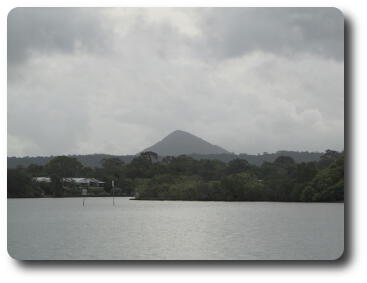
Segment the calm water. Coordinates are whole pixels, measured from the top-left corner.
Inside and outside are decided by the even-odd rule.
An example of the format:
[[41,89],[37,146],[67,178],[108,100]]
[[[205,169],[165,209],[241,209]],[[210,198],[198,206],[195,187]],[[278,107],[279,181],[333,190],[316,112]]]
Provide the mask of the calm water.
[[88,198],[83,208],[81,198],[67,198],[63,199],[8,199],[8,250],[11,256],[20,259],[194,259],[336,259],[342,254],[344,243],[344,205],[339,203],[325,204],[239,202],[198,202],[176,201],[133,201],[126,198],[116,198],[116,207],[112,207],[112,198]]

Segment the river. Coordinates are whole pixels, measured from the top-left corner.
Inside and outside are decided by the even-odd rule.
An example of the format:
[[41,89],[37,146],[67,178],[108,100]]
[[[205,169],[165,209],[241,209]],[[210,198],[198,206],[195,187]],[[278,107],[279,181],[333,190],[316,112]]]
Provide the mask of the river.
[[148,260],[154,259],[161,260],[269,260],[273,259],[288,260],[292,259],[303,260],[327,260],[340,258],[344,248],[344,203],[287,203],[265,202],[212,202],[190,201],[137,201],[124,197],[115,198],[115,207],[111,198],[87,198],[83,207],[83,198],[8,199],[8,250],[10,255],[17,259],[28,260],[91,259]]

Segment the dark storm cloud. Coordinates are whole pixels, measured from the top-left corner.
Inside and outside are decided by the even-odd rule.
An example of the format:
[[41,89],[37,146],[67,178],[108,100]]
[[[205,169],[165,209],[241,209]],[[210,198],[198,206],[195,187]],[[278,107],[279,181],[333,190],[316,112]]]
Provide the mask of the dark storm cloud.
[[344,55],[344,43],[343,38],[344,23],[343,16],[339,10],[332,8],[248,8],[244,9],[232,8],[226,8],[224,9],[212,9],[204,11],[206,16],[202,18],[205,37],[205,46],[209,47],[212,55],[220,57],[236,57],[255,50],[259,50],[287,55],[294,55],[301,52],[306,53],[313,53],[343,61]]
[[93,10],[74,8],[15,8],[8,14],[8,65],[23,63],[34,53],[71,52],[77,49],[98,50],[105,42],[108,35],[106,31],[102,27],[98,13],[92,13]]

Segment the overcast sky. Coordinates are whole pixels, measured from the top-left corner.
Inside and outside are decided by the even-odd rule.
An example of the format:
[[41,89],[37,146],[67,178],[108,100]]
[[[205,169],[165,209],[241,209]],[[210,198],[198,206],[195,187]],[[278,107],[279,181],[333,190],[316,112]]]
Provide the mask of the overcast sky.
[[323,151],[328,148],[339,150],[344,149],[344,25],[342,13],[332,8],[273,9],[233,8],[178,9],[156,8],[143,9],[129,8],[100,9],[56,8],[18,8],[10,12],[8,19],[8,156],[24,156],[101,153],[118,154],[134,154],[158,141],[174,130],[184,130],[235,153],[256,153],[292,150]]

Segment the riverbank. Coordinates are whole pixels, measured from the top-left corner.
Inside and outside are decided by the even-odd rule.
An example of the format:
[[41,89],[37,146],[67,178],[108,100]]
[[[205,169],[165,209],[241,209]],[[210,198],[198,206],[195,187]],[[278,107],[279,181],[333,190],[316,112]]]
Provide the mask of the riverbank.
[[72,198],[70,199],[77,198],[117,198],[122,197],[127,198],[131,198],[128,200],[143,201],[157,201],[155,202],[164,201],[179,201],[200,202],[255,202],[262,202],[267,203],[265,202],[284,203],[344,203],[344,199],[343,201],[286,201],[264,200],[216,200],[194,199],[162,199],[154,198],[148,199],[135,198],[134,196],[122,195],[117,196],[113,196],[107,195],[109,196],[73,196],[57,197],[53,196],[37,197],[7,197],[7,199],[67,199]]

